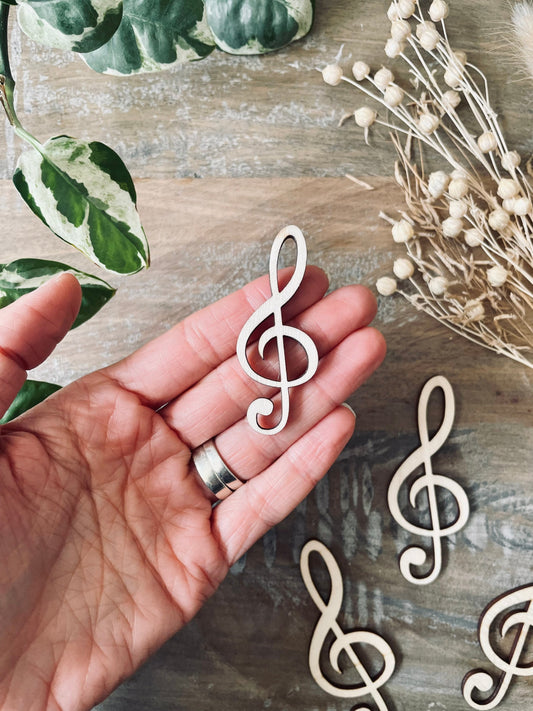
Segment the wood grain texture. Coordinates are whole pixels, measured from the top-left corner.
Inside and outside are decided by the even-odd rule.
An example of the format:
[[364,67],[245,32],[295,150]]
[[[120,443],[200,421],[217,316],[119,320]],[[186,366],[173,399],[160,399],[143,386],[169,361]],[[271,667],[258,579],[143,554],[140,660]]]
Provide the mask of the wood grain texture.
[[[137,178],[211,177],[332,176],[354,171],[360,174],[389,175],[393,159],[385,128],[374,131],[371,151],[361,141],[361,133],[352,122],[340,129],[336,126],[341,117],[367,101],[344,85],[336,88],[325,86],[317,69],[332,61],[343,43],[346,69],[357,58],[364,58],[376,69],[387,60],[382,50],[389,31],[383,14],[390,0],[336,0],[332,2],[317,1],[316,23],[310,36],[280,52],[260,57],[235,57],[217,51],[204,60],[161,73],[124,78],[96,75],[79,57],[36,46],[14,27],[12,51],[20,117],[27,129],[43,141],[58,133],[107,142],[119,152]],[[447,26],[454,45],[466,51],[489,77],[496,110],[502,115],[509,146],[530,152],[532,104],[526,83],[516,82],[517,70],[505,48],[497,55],[488,52],[506,41],[504,27],[509,18],[509,8],[503,0],[455,0]],[[6,153],[0,156],[0,179],[9,177],[22,146],[5,126]]]
[[[348,711],[349,705],[324,694],[312,680],[307,665],[308,643],[318,615],[301,581],[298,563],[301,546],[310,538],[320,538],[333,552],[344,575],[343,629],[368,626],[388,638],[399,661],[386,693],[395,711],[460,711],[466,708],[459,686],[465,673],[478,665],[490,670],[476,641],[476,622],[486,603],[509,588],[531,581],[533,498],[531,491],[533,374],[523,367],[474,346],[394,297],[380,300],[377,324],[388,341],[388,357],[379,371],[349,400],[359,416],[356,433],[327,477],[298,509],[236,564],[226,582],[195,619],[98,707],[99,711],[258,711]],[[201,62],[162,74],[124,79],[96,76],[77,58],[38,48],[14,30],[13,51],[21,119],[42,139],[61,133],[105,141],[120,151],[136,178],[141,216],[151,244],[153,263],[149,270],[126,279],[110,278],[120,291],[100,315],[68,336],[51,359],[31,375],[63,384],[95,368],[117,360],[191,312],[266,272],[272,239],[283,225],[297,223],[308,237],[309,261],[327,269],[334,287],[359,281],[370,285],[390,268],[397,250],[377,212],[385,207],[393,215],[403,201],[390,176],[394,157],[385,133],[377,133],[369,149],[352,123],[337,129],[338,119],[360,101],[344,87],[325,87],[315,69],[333,58],[344,41],[347,63],[362,56],[378,67],[387,30],[382,16],[388,0],[318,2],[316,27],[309,38],[285,51],[261,58],[237,58],[217,53]],[[465,488],[472,508],[469,523],[447,545],[443,574],[431,587],[419,589],[406,583],[397,567],[397,553],[411,540],[394,524],[386,505],[387,484],[400,463],[419,444],[415,408],[422,385],[437,372],[447,376],[455,391],[457,413],[451,436],[434,460],[434,470],[453,477]],[[508,4],[495,0],[451,2],[450,37],[486,70],[510,146],[527,153],[531,145],[531,105],[506,58],[488,51],[500,45],[502,24],[508,19]],[[22,204],[8,179],[21,147],[7,126],[0,161],[0,262],[33,255],[62,260],[91,271],[85,260],[47,232]],[[531,679],[515,682],[502,709],[530,711],[533,692]],[[371,193],[340,177],[348,170],[375,186]],[[430,409],[430,428],[439,426],[438,405]]]

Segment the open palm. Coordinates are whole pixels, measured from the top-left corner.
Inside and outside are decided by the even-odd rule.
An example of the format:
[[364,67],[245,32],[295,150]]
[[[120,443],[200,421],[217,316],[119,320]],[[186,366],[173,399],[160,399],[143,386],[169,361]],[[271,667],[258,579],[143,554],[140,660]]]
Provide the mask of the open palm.
[[[353,413],[340,405],[377,366],[385,354],[381,335],[367,326],[375,314],[375,301],[363,287],[347,287],[323,297],[329,284],[320,269],[308,268],[303,284],[284,316],[315,339],[321,359],[315,379],[293,392],[289,425],[274,438],[256,434],[244,420],[248,404],[257,396],[274,394],[246,379],[234,355],[237,336],[246,319],[267,298],[268,282],[265,277],[196,314],[119,363],[80,379],[0,430],[0,706],[4,711],[88,709],[102,698],[193,616],[217,587],[233,563],[267,530],[285,517],[327,471],[351,435],[354,424]],[[66,274],[0,312],[0,405],[5,411],[22,384],[27,370],[45,359],[70,326],[79,305],[79,286],[74,278]],[[216,507],[190,462],[191,450],[215,435],[221,456],[246,484]],[[296,366],[301,356],[296,349],[291,356]]]

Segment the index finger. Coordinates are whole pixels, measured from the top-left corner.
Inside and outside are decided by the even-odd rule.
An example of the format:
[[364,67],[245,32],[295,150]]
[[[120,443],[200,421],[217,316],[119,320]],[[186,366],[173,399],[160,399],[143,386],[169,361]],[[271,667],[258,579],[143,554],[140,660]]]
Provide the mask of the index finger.
[[[237,291],[188,317],[164,334],[153,340],[123,360],[105,369],[104,373],[130,392],[134,392],[150,407],[162,406],[182,393],[235,353],[236,343],[239,333],[249,316],[271,296],[268,276],[263,276]],[[284,317],[292,318],[323,297],[328,287],[328,279],[323,270],[309,265],[297,293],[284,309]],[[279,270],[278,280],[281,289],[289,281],[293,268]]]

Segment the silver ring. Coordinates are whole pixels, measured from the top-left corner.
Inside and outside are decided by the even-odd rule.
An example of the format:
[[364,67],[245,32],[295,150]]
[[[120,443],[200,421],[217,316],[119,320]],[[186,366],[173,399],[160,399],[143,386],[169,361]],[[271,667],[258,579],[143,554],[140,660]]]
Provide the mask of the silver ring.
[[237,478],[226,465],[220,456],[212,438],[192,451],[192,459],[195,467],[200,477],[209,490],[219,499],[224,499],[245,483]]

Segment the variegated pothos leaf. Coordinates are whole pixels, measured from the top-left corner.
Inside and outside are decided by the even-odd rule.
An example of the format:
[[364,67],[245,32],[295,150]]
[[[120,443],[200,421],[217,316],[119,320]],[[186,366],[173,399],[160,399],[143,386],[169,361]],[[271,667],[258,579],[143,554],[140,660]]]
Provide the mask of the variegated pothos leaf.
[[23,198],[37,216],[58,236],[84,253],[95,263],[110,271],[122,274],[134,273],[149,265],[148,244],[136,208],[136,194],[132,179],[120,157],[110,147],[98,142],[86,142],[65,136],[59,136],[48,141],[39,148],[32,148],[21,155],[12,180]]
[[157,71],[169,68],[177,64],[200,59],[208,55],[214,49],[214,40],[206,21],[204,4],[203,0],[175,0],[171,3],[166,0],[125,0],[122,21],[117,31],[107,43],[95,51],[84,55],[83,58],[90,67],[101,73],[124,75]]
[[22,296],[38,288],[54,276],[61,273],[69,272],[75,276],[80,284],[82,292],[81,306],[72,328],[76,328],[97,313],[111,298],[115,294],[115,289],[101,279],[56,261],[27,258],[16,260],[8,264],[0,264],[0,309],[15,301]]
[[19,0],[18,19],[20,26],[29,37],[42,44],[64,50],[73,50],[77,52],[93,51],[108,41],[118,28],[121,21],[123,5],[123,0]]
[[205,0],[207,20],[219,48],[232,54],[261,54],[279,49],[306,35],[312,27],[314,12],[314,0]]

